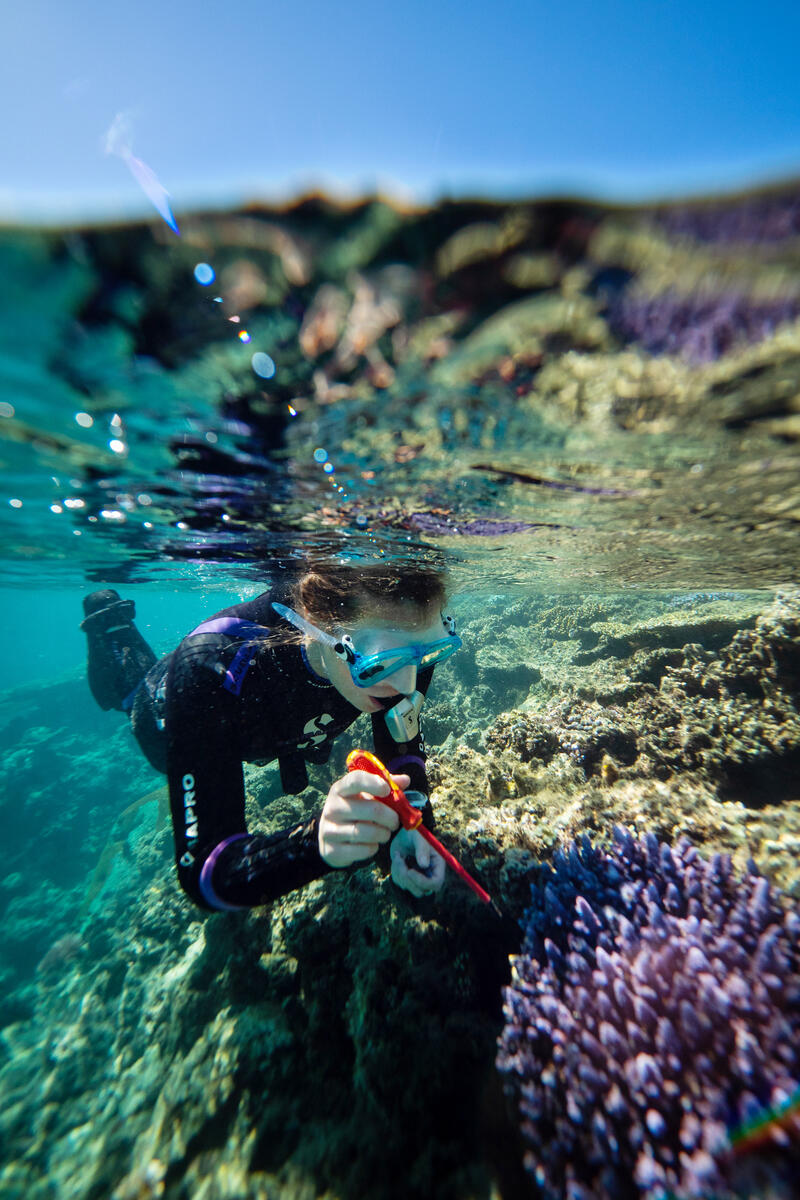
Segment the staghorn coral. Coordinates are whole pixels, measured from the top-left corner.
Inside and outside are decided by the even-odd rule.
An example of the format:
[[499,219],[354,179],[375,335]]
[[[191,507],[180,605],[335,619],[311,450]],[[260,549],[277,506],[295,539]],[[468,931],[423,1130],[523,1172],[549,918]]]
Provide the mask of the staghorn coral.
[[674,236],[687,236],[701,242],[719,245],[757,245],[767,243],[778,243],[800,235],[800,195],[796,187],[773,194],[757,194],[721,202],[709,202],[676,205],[656,213],[658,222],[665,231]]
[[655,295],[644,294],[636,290],[627,289],[610,297],[606,316],[611,328],[624,342],[635,341],[653,355],[677,354],[694,364],[714,362],[736,347],[766,339],[783,323],[795,320],[800,310],[800,300],[795,294],[763,301],[733,290],[713,295],[683,295],[671,290]]
[[467,519],[431,512],[411,512],[401,520],[403,527],[425,534],[436,535],[483,537],[493,537],[528,531],[535,527],[531,522],[511,521],[484,517]]
[[549,1200],[651,1200],[668,1195],[679,1200],[759,1196],[783,1200],[793,1194],[797,1150],[785,1129],[774,1128],[766,1149],[757,1156],[734,1154],[729,1133],[769,1108],[785,1104],[800,1084],[800,911],[784,912],[753,864],[744,879],[734,875],[727,855],[704,860],[685,838],[671,849],[651,834],[639,840],[617,827],[610,852],[593,847],[586,837],[535,871],[522,952],[513,962],[513,984],[505,990],[505,1027],[499,1041],[498,1066],[518,1113],[527,1150],[526,1165]]

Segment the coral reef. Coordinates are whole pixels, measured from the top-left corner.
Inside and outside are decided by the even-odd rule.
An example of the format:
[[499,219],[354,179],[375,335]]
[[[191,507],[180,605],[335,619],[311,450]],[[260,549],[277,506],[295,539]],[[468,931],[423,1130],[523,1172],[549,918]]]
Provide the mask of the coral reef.
[[653,355],[681,355],[694,364],[713,362],[743,344],[765,340],[782,324],[794,321],[800,313],[800,297],[794,295],[763,302],[733,291],[717,295],[681,295],[674,292],[650,295],[627,289],[610,300],[606,313],[611,329],[624,341],[635,341]]
[[610,852],[599,851],[585,837],[534,873],[522,954],[514,959],[514,982],[506,991],[505,1024],[497,1061],[519,1114],[527,1150],[526,1163],[547,1200],[608,1200],[638,1196],[650,1200],[667,1194],[681,1200],[743,1196],[791,1197],[795,1191],[796,1147],[786,1129],[775,1128],[755,1161],[736,1154],[730,1138],[733,1130],[791,1099],[800,1085],[800,908],[784,913],[767,880],[754,872],[740,880],[724,855],[705,861],[685,838],[671,848],[651,835],[639,840],[618,827]]
[[376,872],[316,884],[270,909],[234,918],[195,920],[166,870],[148,887],[137,886],[96,913],[86,932],[80,967],[40,975],[36,1020],[11,1026],[0,1039],[0,1077],[8,1102],[0,1119],[5,1162],[0,1171],[2,1194],[58,1195],[68,1181],[74,1195],[127,1195],[158,1161],[165,1166],[164,1194],[171,1197],[214,1184],[220,1195],[354,1195],[398,1198],[408,1191],[456,1197],[485,1190],[487,1171],[474,1151],[481,1136],[479,1103],[469,1117],[461,1093],[477,1098],[488,1084],[505,958],[494,924],[458,887],[438,909],[405,901]]
[[34,972],[37,964],[49,967],[55,947],[69,947],[76,934],[74,926],[87,912],[107,881],[112,867],[122,873],[140,855],[160,863],[168,837],[163,823],[149,846],[127,838],[142,820],[146,825],[163,794],[151,792],[156,777],[138,751],[129,732],[114,716],[98,711],[83,678],[61,680],[47,687],[18,687],[0,696],[0,817],[5,831],[4,872],[0,887],[0,948],[5,986],[0,1003],[0,1022],[31,1014],[35,1005]]
[[[388,1198],[415,1191],[460,1200],[466,1195],[525,1195],[523,1163],[493,1064],[509,955],[519,949],[518,915],[530,903],[530,867],[551,859],[562,842],[588,831],[598,840],[618,821],[672,840],[684,832],[704,851],[727,850],[742,870],[751,854],[764,872],[799,899],[800,800],[787,767],[780,789],[777,763],[790,760],[797,682],[797,601],[744,595],[540,595],[520,593],[480,595],[458,607],[465,648],[436,680],[425,710],[438,834],[510,915],[504,925],[455,880],[433,901],[415,901],[399,893],[378,865],[324,880],[261,911],[207,917],[191,907],[175,886],[169,842],[158,815],[163,793],[137,772],[126,733],[80,704],[80,681],[14,697],[5,707],[8,748],[26,748],[26,780],[34,792],[48,785],[58,733],[75,758],[69,778],[80,777],[79,744],[94,787],[91,839],[70,805],[61,805],[64,876],[33,883],[24,865],[38,853],[35,822],[9,822],[7,851],[18,870],[4,879],[3,980],[6,990],[0,1046],[0,1086],[8,1101],[0,1118],[0,1192],[38,1199],[147,1195],[149,1186],[173,1200],[189,1191],[258,1200],[275,1195]],[[326,767],[312,767],[310,788],[298,797],[283,797],[276,768],[246,768],[248,824],[269,831],[301,820],[319,805],[351,742],[343,738]],[[759,790],[742,801],[726,794],[723,765],[749,712],[756,724],[746,732]],[[691,728],[718,717],[732,700],[727,741],[687,751],[659,714],[668,702]],[[774,740],[777,708],[763,708],[764,697],[783,710],[785,743]],[[114,790],[104,764],[126,775],[126,795]]]
[[[3,456],[9,479],[47,502],[6,509],[9,554],[22,575],[52,561],[94,582],[232,581],[253,591],[304,553],[387,555],[451,563],[464,650],[437,677],[424,711],[438,832],[510,915],[529,905],[529,869],[584,832],[603,840],[615,821],[670,842],[684,834],[704,853],[727,852],[741,872],[750,858],[787,895],[800,900],[798,599],[774,593],[797,578],[800,326],[790,318],[800,291],[794,229],[796,186],[742,214],[742,201],[669,229],[664,208],[615,208],[574,200],[506,204],[462,201],[410,212],[376,200],[345,206],[312,196],[283,208],[187,217],[179,243],[156,225],[1,235],[7,314],[0,330]],[[508,952],[519,947],[516,920],[502,925],[453,881],[432,902],[411,902],[374,866],[317,884],[258,913],[202,915],[177,891],[157,786],[117,715],[91,713],[84,683],[74,678],[0,696],[4,847],[0,1024],[0,1192],[33,1200],[147,1196],[390,1200],[398,1195],[518,1197],[525,1181],[493,1062]],[[282,797],[275,768],[246,767],[249,823],[268,832],[318,809],[348,747],[345,738],[302,796]],[[614,326],[614,314],[639,298],[643,333]],[[199,257],[215,264],[221,303],[192,274]],[[276,371],[267,379],[251,365],[254,348],[268,352]],[[678,340],[650,341],[653,317]],[[746,224],[760,245],[742,252]]]
[[692,205],[679,204],[656,213],[659,223],[669,234],[687,236],[702,242],[717,244],[760,245],[767,243],[781,242],[800,236],[800,195],[793,189],[786,192],[757,194],[724,203],[700,202]]
[[[738,799],[754,808],[767,799],[795,795],[800,762],[800,601],[796,595],[786,595],[758,617],[752,629],[727,629],[728,640],[719,640],[714,647],[687,640],[679,623],[671,627],[677,645],[669,646],[669,629],[610,632],[590,640],[572,656],[578,666],[617,656],[627,662],[623,679],[600,685],[594,698],[584,695],[561,698],[532,713],[504,713],[485,734],[488,748],[510,748],[522,762],[549,762],[557,754],[567,754],[587,775],[597,774],[612,759],[616,778],[654,777],[662,780],[679,775],[712,787],[723,799]],[[640,643],[643,635],[657,643],[647,649]],[[725,625],[717,625],[717,638],[726,639]]]

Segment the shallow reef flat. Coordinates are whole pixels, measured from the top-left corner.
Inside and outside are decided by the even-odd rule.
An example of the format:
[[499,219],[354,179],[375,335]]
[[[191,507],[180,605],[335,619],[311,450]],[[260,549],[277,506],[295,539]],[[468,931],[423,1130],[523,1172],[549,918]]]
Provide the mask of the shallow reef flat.
[[[452,876],[438,899],[417,902],[396,890],[380,864],[330,877],[259,911],[204,917],[182,897],[173,878],[169,842],[150,778],[115,822],[105,809],[105,833],[66,882],[48,865],[46,912],[32,904],[39,966],[17,964],[0,1042],[2,1195],[37,1200],[163,1197],[253,1198],[520,1197],[537,1194],[523,1167],[524,1147],[494,1063],[510,955],[518,955],[535,871],[573,837],[587,833],[598,847],[609,846],[614,823],[675,845],[683,835],[705,856],[727,850],[739,872],[750,855],[789,905],[800,899],[800,797],[797,766],[800,683],[800,602],[796,593],[740,595],[495,596],[463,605],[464,652],[440,675],[427,708],[438,834],[485,885],[507,916],[502,922]],[[275,770],[247,768],[250,826],[276,829],[319,807],[329,773],[313,767],[311,785],[301,796],[281,800]],[[28,902],[43,883],[20,868],[16,907],[7,907],[3,929],[22,931]],[[45,778],[53,738],[16,731],[20,747]],[[34,830],[20,825],[10,839],[21,864],[33,848]],[[81,827],[67,813],[66,844],[78,843]],[[42,939],[48,910],[52,917],[50,945]]]

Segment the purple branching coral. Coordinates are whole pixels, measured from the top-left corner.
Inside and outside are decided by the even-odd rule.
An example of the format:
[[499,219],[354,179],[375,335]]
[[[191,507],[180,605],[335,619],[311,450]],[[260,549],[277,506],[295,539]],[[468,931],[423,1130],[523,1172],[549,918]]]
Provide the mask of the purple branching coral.
[[547,1200],[711,1200],[745,1197],[776,1200],[796,1196],[800,1150],[785,1128],[773,1127],[766,1149],[736,1154],[731,1132],[793,1096],[800,1085],[800,912],[783,910],[753,863],[744,879],[735,874],[727,855],[705,860],[685,838],[671,848],[650,834],[639,841],[618,827],[609,853],[592,846],[587,837],[535,871],[521,955],[513,960],[513,983],[505,992],[505,1024],[496,1061],[519,1116],[528,1168]]
[[715,244],[754,245],[778,242],[800,236],[800,193],[794,191],[772,195],[753,196],[727,202],[686,205],[673,205],[657,214],[658,223],[670,234],[688,236],[698,241]]
[[404,527],[430,536],[478,536],[489,537],[500,536],[527,531],[535,527],[532,523],[485,518],[461,518],[425,512],[415,512],[408,515],[403,522]]
[[653,355],[669,354],[683,357],[693,365],[716,361],[734,348],[761,341],[771,336],[781,324],[794,320],[800,312],[800,297],[789,295],[768,300],[757,300],[743,293],[733,291],[713,296],[683,295],[670,290],[651,296],[627,289],[609,299],[606,316],[613,332],[624,341],[635,341]]

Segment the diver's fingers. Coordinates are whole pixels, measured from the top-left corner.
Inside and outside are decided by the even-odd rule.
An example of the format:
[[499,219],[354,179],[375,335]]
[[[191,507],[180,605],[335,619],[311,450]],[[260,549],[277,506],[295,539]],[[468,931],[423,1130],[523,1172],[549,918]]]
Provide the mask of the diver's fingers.
[[371,822],[389,831],[395,831],[399,825],[399,818],[393,810],[379,801],[358,796],[352,797],[332,796],[326,804],[325,811],[327,818],[334,824],[351,823],[355,820]]
[[338,865],[345,866],[371,858],[376,853],[379,848],[377,844],[371,845],[367,843],[341,843],[338,848],[341,853],[347,856],[345,861]]
[[414,843],[414,851],[417,864],[423,870],[427,869],[431,861],[433,850],[425,838],[415,832]]
[[389,831],[395,831],[399,824],[399,818],[392,808],[379,801],[389,795],[391,789],[386,781],[368,772],[354,771],[335,781],[330,789],[323,812],[325,817],[336,824],[357,819],[371,821]]
[[431,874],[424,874],[410,866],[401,855],[394,856],[392,860],[391,875],[394,882],[399,886],[417,898],[432,894],[440,889],[444,881],[444,862],[439,855],[433,854],[433,863],[429,869]]
[[324,816],[320,823],[318,842],[321,858],[332,868],[341,868],[372,857],[378,850],[380,843],[374,839],[365,822],[362,828],[355,822],[348,828],[338,828],[325,821]]
[[370,848],[370,853],[374,853],[380,844],[388,842],[392,836],[390,831],[369,821],[350,821],[335,825],[331,824],[327,831],[327,838],[331,843],[344,844],[353,844]]
[[[376,801],[365,801],[354,799],[338,804],[332,803],[324,808],[322,818],[327,833],[339,840],[354,841],[365,840],[360,833],[367,835],[366,840],[383,844],[389,841],[399,825],[399,820],[396,814]],[[357,833],[353,834],[355,828]]]
[[354,796],[364,792],[372,796],[381,797],[389,796],[391,790],[389,784],[381,777],[370,772],[360,770],[356,770],[347,773],[333,785],[341,796]]

